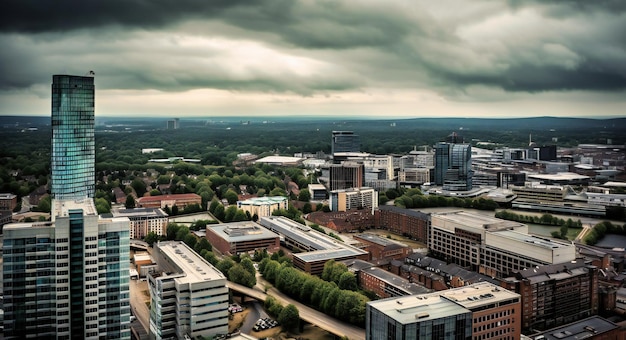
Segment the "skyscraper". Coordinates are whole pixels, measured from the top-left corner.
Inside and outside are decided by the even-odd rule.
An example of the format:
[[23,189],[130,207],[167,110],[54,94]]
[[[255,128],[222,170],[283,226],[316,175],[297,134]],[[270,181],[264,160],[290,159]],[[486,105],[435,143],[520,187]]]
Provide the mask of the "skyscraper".
[[56,199],[70,199],[86,197],[94,198],[95,188],[95,148],[94,125],[95,97],[94,76],[86,76],[54,75],[52,86],[52,141],[51,174],[51,189],[52,197]]
[[[435,145],[435,174],[434,178],[436,186],[443,186],[443,190],[458,191],[466,191],[472,189],[472,178],[473,172],[471,168],[471,145],[467,144],[460,144],[440,142]],[[453,140],[458,140],[459,137],[455,135]]]
[[94,181],[94,101],[93,77],[54,76],[52,91],[52,123],[53,127],[52,150],[53,197],[50,222],[22,223],[10,224],[4,227],[3,250],[4,327],[6,339],[22,338],[93,339],[101,338],[130,339],[129,254],[129,218],[104,218],[98,215],[93,201]]
[[360,152],[360,136],[351,131],[332,131],[332,136],[331,151],[334,156],[335,153],[354,152]]

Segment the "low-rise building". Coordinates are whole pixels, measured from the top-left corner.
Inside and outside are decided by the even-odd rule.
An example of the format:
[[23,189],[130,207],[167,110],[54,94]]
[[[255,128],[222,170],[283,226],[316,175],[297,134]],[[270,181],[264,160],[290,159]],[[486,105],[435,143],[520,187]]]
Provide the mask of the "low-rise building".
[[213,225],[207,225],[206,230],[206,238],[214,247],[223,254],[230,255],[249,252],[259,249],[266,249],[270,252],[278,251],[280,245],[279,236],[275,233],[252,221],[237,222]]
[[374,292],[380,298],[396,297],[408,295],[423,294],[433,291],[419,284],[413,283],[406,279],[375,266],[369,262],[361,260],[349,260],[344,262],[350,271],[354,273],[357,278],[357,283],[362,289]]
[[227,279],[221,272],[181,241],[158,242],[154,248],[153,254],[160,270],[148,276],[151,299],[150,311],[150,334],[157,339],[210,337],[228,334],[228,321],[229,291],[226,285]]
[[428,214],[417,211],[393,206],[384,205],[378,207],[374,214],[374,224],[376,228],[383,229],[387,229],[397,234],[406,236],[412,239],[425,243],[428,241],[428,228],[430,221],[430,214]]
[[338,211],[342,212],[357,209],[369,210],[372,215],[378,206],[378,192],[372,188],[366,187],[361,187],[359,188],[351,188],[334,190],[330,192],[329,204],[331,211]]
[[127,217],[130,221],[130,239],[143,239],[148,233],[152,232],[160,236],[165,235],[169,217],[161,208],[136,208],[134,209],[124,209],[114,210],[109,214],[103,214],[103,216],[122,217]]
[[177,206],[179,209],[183,209],[190,205],[196,204],[201,205],[202,201],[201,197],[199,195],[191,193],[186,194],[182,194],[162,195],[142,197],[137,199],[137,206],[145,208],[161,208]]
[[581,339],[598,340],[604,340],[623,339],[623,333],[620,326],[610,321],[598,316],[593,316],[591,317],[538,333],[529,336],[529,340],[577,340]]
[[257,215],[258,217],[271,216],[274,211],[281,209],[288,210],[288,197],[282,196],[273,196],[271,197],[255,197],[245,200],[241,201],[237,201],[237,207],[245,212],[247,212],[252,216]]
[[371,260],[390,259],[403,259],[413,252],[412,250],[408,245],[386,238],[381,237],[375,234],[364,233],[362,234],[357,234],[353,236],[354,239],[364,244],[365,246],[364,250],[369,251]]

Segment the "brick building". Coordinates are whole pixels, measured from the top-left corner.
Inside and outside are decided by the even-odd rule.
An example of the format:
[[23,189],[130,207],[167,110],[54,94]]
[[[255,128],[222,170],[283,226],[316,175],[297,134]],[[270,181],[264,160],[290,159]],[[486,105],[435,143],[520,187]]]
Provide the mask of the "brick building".
[[137,207],[150,208],[164,208],[167,206],[171,208],[176,205],[179,209],[183,209],[190,205],[196,204],[201,205],[202,201],[201,197],[196,194],[190,193],[188,194],[181,194],[163,195],[142,197],[137,199]]
[[406,279],[377,267],[367,261],[359,260],[344,261],[350,271],[356,275],[358,284],[362,289],[371,291],[381,298],[396,297],[408,295],[421,294],[432,292],[432,290],[418,284],[410,282]]
[[403,259],[413,252],[412,250],[408,245],[372,234],[366,233],[361,234],[357,234],[353,236],[354,239],[364,244],[365,246],[364,250],[369,251],[371,260],[388,259]]
[[405,209],[393,206],[383,205],[378,208],[374,213],[374,227],[382,229],[387,229],[398,234],[410,237],[410,238],[427,244],[428,238],[428,231],[430,218],[430,214],[426,214],[421,212],[408,209]]

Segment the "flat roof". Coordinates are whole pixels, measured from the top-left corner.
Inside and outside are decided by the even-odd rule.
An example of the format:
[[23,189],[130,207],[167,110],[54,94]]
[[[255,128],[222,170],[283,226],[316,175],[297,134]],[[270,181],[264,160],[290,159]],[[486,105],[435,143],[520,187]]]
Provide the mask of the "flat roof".
[[488,216],[471,213],[464,211],[454,211],[450,212],[432,213],[431,218],[436,218],[459,224],[465,226],[483,231],[499,230],[500,229],[520,227],[525,227],[525,225],[518,222],[510,221]]
[[284,217],[278,216],[267,216],[259,218],[260,224],[268,228],[275,230],[277,233],[313,248],[317,250],[331,249],[336,248],[335,244],[340,241],[331,238],[313,230],[309,227],[296,222]]
[[97,211],[94,204],[93,199],[89,198],[77,200],[59,200],[53,199],[52,202],[53,207],[51,211],[53,212],[53,218],[58,216],[61,217],[67,217],[70,210],[82,209],[84,215],[97,215]]
[[491,234],[500,236],[508,238],[515,241],[528,243],[538,247],[549,249],[563,248],[568,247],[573,247],[573,245],[569,243],[561,242],[543,237],[537,236],[530,234],[521,233],[516,231],[510,230],[503,230],[491,232]]
[[548,180],[578,180],[589,179],[590,177],[589,176],[581,175],[576,173],[568,172],[559,172],[555,174],[527,174],[527,178],[532,178]]
[[288,200],[288,197],[284,196],[272,196],[270,197],[255,197],[247,199],[248,200],[239,201],[236,203],[243,205],[265,205],[278,204],[284,202]]
[[135,217],[169,217],[164,211],[159,208],[135,208],[133,209],[120,209],[116,211],[111,211],[111,215],[115,217],[130,217],[128,218]]
[[437,293],[430,293],[432,294],[413,295],[383,299],[369,302],[367,303],[370,307],[378,310],[397,322],[404,324],[408,324],[439,319],[443,317],[471,313],[471,311],[456,303],[442,297]]
[[294,257],[300,258],[303,262],[314,262],[346,257],[367,254],[367,252],[360,250],[356,248],[352,249],[348,248],[340,248],[338,249],[327,249],[293,254],[293,258]]
[[521,295],[488,282],[479,282],[471,285],[455,289],[446,290],[440,292],[442,296],[461,305],[466,308],[471,310],[489,304],[517,299],[519,301]]
[[223,274],[207,261],[186,245],[185,243],[177,241],[168,241],[164,242],[158,242],[156,247],[176,265],[181,272],[176,274],[185,274],[182,276],[176,278],[182,282],[190,283],[208,280],[227,279]]
[[295,157],[279,156],[268,156],[254,161],[254,163],[275,163],[273,164],[280,163],[297,163],[302,161],[306,158]]
[[619,328],[618,325],[610,321],[599,316],[592,316],[592,317],[571,323],[536,334],[530,336],[531,339],[557,340],[580,339],[595,337],[599,335]]
[[372,266],[365,268],[361,269],[362,271],[367,273],[372,276],[393,286],[402,289],[410,295],[417,294],[423,294],[428,293],[433,291],[419,284],[409,282],[408,280],[399,276],[372,265]]
[[231,243],[257,240],[278,238],[277,234],[252,221],[243,221],[239,222],[226,223],[213,225],[207,225],[207,228],[211,230],[219,236]]

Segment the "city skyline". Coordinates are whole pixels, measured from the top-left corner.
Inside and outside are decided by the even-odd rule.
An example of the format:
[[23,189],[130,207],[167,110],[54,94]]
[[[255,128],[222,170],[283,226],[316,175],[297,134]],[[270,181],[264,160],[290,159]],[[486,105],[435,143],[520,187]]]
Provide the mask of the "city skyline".
[[34,1],[11,1],[0,16],[0,42],[5,46],[0,53],[0,115],[45,115],[49,112],[50,74],[96,74],[95,83],[99,93],[95,111],[98,116],[206,117],[211,116],[277,116],[286,115],[407,118],[418,117],[518,117],[541,116],[624,117],[626,78],[626,44],[620,36],[626,28],[626,4],[618,1],[597,2],[477,1],[470,4],[455,0],[434,3],[425,1],[301,2],[228,1],[215,3],[191,0],[147,5],[138,1],[95,3],[77,3],[67,0],[50,5]]

